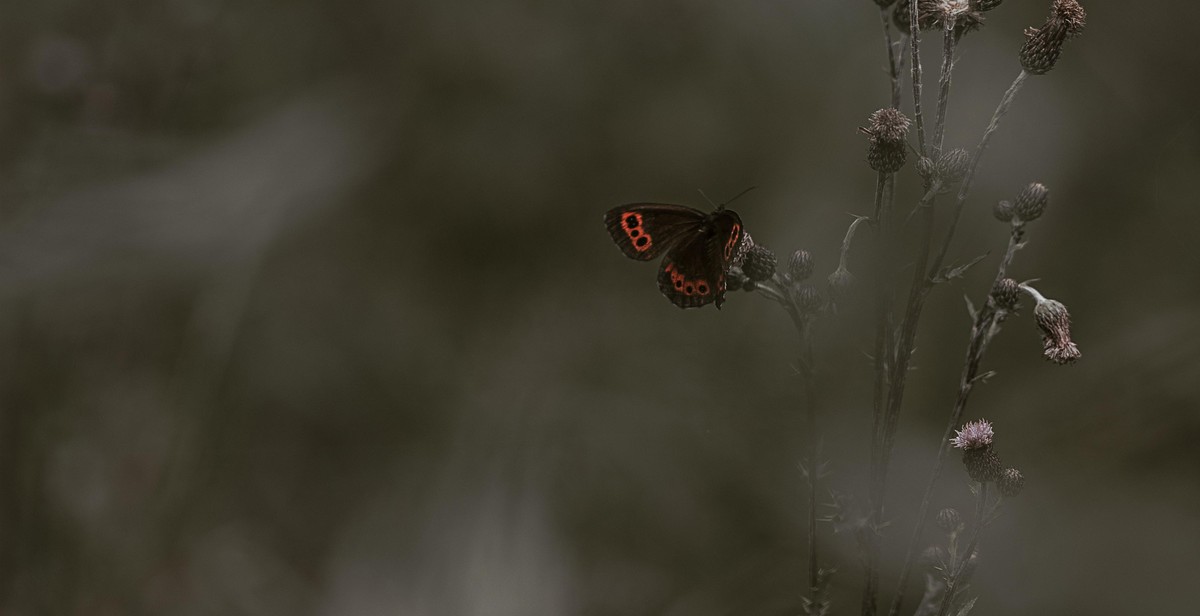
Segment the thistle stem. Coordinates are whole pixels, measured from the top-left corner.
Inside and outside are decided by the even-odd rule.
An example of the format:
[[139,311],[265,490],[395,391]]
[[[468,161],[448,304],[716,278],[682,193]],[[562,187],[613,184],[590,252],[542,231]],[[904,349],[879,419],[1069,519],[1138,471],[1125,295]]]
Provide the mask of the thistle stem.
[[976,522],[972,535],[947,584],[938,616],[947,616],[949,611],[960,580],[976,549],[982,529],[985,524],[985,514],[988,486],[987,482],[981,482],[977,497]]
[[927,155],[924,123],[922,109],[922,67],[919,54],[920,46],[919,10],[917,1],[913,0],[910,4],[910,28],[909,37],[911,53],[914,114],[920,154],[923,158]]
[[892,37],[889,16],[886,8],[881,8],[880,13],[888,59],[888,63],[891,89],[891,108],[899,109],[901,102],[900,63],[897,56],[894,42]]
[[935,463],[926,485],[917,515],[917,522],[909,542],[893,602],[888,616],[898,616],[921,537],[928,522],[933,493],[949,453],[949,445],[955,429],[960,423],[979,371],[981,361],[1000,324],[1007,317],[1007,311],[995,304],[990,295],[991,291],[1005,277],[1017,251],[1023,246],[1022,240],[1024,233],[1023,225],[1017,224],[1012,228],[1006,252],[1000,263],[986,303],[976,316],[973,326],[955,403],[941,438]]
[[934,155],[939,157],[943,150],[946,120],[954,63],[954,54],[957,38],[954,34],[955,20],[947,20],[944,32],[943,59],[939,83],[939,96],[934,127]]

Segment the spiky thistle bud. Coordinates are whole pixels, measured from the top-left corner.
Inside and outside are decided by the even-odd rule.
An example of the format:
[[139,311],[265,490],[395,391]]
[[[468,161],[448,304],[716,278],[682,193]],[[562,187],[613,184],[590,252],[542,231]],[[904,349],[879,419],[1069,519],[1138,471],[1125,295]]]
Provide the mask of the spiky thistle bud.
[[898,110],[893,108],[884,108],[871,114],[868,127],[859,129],[869,137],[868,162],[872,169],[885,173],[894,173],[903,167],[907,156],[907,144],[905,140],[910,122],[908,118]]
[[1015,497],[1019,495],[1023,489],[1025,484],[1025,479],[1022,473],[1016,468],[1007,468],[1001,474],[996,483],[1002,495],[1006,497]]
[[1019,284],[1014,280],[1010,278],[1004,278],[997,282],[991,293],[991,297],[997,306],[1011,312],[1017,310],[1019,303]]
[[960,513],[955,508],[944,508],[938,512],[935,521],[936,525],[942,530],[948,533],[954,532],[960,529],[962,525]]
[[1001,200],[994,205],[992,212],[994,217],[1001,222],[1011,222],[1013,218],[1014,214],[1012,203],[1006,200]]
[[776,270],[777,259],[773,252],[765,246],[759,245],[753,245],[745,256],[742,266],[742,270],[751,281],[763,281],[772,277]]
[[1036,75],[1044,74],[1053,68],[1061,55],[1062,48],[1066,41],[1081,34],[1086,24],[1086,12],[1077,0],[1053,0],[1050,15],[1040,28],[1027,28],[1025,32],[1026,40],[1020,52],[1020,60],[1023,67],[1028,73]]
[[1071,338],[1069,312],[1064,304],[1052,299],[1048,299],[1028,285],[1021,285],[1021,288],[1031,295],[1036,301],[1034,312],[1035,321],[1043,335],[1043,355],[1049,360],[1061,365],[1073,363],[1081,357],[1081,352]]
[[821,311],[825,305],[825,298],[814,285],[806,283],[802,283],[796,285],[790,290],[792,301],[801,314],[815,314]]
[[1048,203],[1049,190],[1043,185],[1039,183],[1031,183],[1019,194],[1013,207],[1014,215],[1023,222],[1033,221],[1042,215]]
[[970,164],[971,156],[967,150],[960,148],[956,148],[943,153],[937,161],[936,170],[937,175],[944,185],[948,186],[960,182],[967,172]]
[[799,249],[792,254],[789,263],[789,274],[792,280],[798,282],[806,280],[812,275],[814,268],[814,264],[812,256],[807,250]]

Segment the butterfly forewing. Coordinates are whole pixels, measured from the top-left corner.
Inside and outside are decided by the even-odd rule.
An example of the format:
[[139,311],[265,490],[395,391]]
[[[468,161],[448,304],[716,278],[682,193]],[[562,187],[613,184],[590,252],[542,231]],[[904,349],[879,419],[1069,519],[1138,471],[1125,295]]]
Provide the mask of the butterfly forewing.
[[685,237],[689,237],[704,227],[707,216],[699,210],[681,205],[645,203],[618,206],[605,213],[605,223],[614,241],[626,256],[639,260],[652,260]]

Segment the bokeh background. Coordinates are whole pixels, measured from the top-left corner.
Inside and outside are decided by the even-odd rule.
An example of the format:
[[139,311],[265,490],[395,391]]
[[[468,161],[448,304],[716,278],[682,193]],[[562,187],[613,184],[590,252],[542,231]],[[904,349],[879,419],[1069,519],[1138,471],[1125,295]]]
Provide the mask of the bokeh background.
[[[758,185],[735,205],[754,237],[783,255],[804,246],[827,276],[851,213],[869,213],[874,180],[857,127],[888,99],[879,12],[868,0],[527,2],[521,1],[44,0],[6,5],[0,33],[0,614],[628,615],[798,614],[805,581],[804,488],[799,468],[808,434],[794,371],[795,339],[786,315],[761,297],[733,293],[723,310],[678,311],[657,293],[654,267],[623,259],[603,230],[601,213],[616,203],[651,200],[703,205]],[[1044,362],[1029,315],[1010,322],[985,363],[999,374],[977,391],[967,415],[995,421],[999,450],[1030,482],[982,539],[977,614],[1154,614],[1194,612],[1200,569],[1200,257],[1197,6],[1182,2],[1087,0],[1090,26],[1051,74],[1029,80],[988,153],[953,255],[992,254],[968,279],[938,289],[928,309],[904,412],[888,509],[886,592],[953,397],[968,327],[962,296],[984,292],[1007,232],[988,215],[992,203],[1037,180],[1052,188],[1051,205],[1013,271],[1071,307],[1084,360],[1067,369]],[[862,502],[869,410],[869,335],[851,308],[819,328],[821,431],[833,488]],[[1044,19],[1047,0],[1008,0],[959,49],[948,143],[972,146],[1018,67],[1021,30]],[[823,562],[835,568],[835,613],[856,613],[862,574],[853,540],[822,526]],[[955,464],[943,480],[938,505],[969,506],[966,477]],[[939,64],[930,44],[926,75]],[[901,199],[916,198],[909,175]]]

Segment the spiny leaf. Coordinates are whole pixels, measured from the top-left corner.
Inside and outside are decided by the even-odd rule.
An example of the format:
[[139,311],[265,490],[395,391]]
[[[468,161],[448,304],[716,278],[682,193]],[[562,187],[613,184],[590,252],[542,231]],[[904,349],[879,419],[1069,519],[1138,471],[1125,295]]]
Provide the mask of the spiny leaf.
[[941,283],[964,277],[967,271],[987,257],[989,253],[985,253],[964,264],[952,267],[944,267],[934,279],[934,283]]

